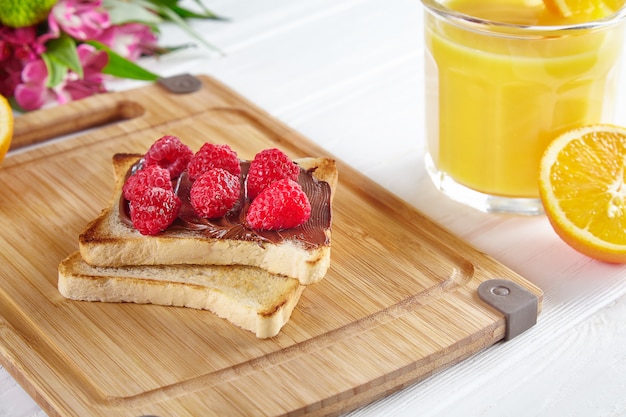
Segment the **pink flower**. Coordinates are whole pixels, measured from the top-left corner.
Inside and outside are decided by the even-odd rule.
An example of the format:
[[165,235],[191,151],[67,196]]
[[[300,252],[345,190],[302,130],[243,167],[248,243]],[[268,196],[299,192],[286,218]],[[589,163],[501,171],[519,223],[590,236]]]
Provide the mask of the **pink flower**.
[[21,73],[21,83],[15,87],[15,98],[17,102],[23,109],[28,111],[37,109],[43,106],[46,102],[50,95],[47,87],[48,71],[43,59],[37,59],[27,63]]
[[6,97],[12,97],[16,86],[21,82],[21,73],[25,65],[20,60],[14,59],[5,59],[0,61],[0,94]]
[[96,50],[93,46],[86,44],[82,44],[77,47],[77,51],[83,70],[83,77],[81,78],[75,73],[69,70],[64,81],[53,88],[57,101],[61,104],[74,100],[78,100],[94,94],[106,92],[103,82],[105,77],[101,70],[107,65],[108,57],[105,52]]
[[86,44],[81,44],[77,47],[77,51],[83,70],[83,77],[81,78],[73,72],[69,71],[65,81],[61,85],[54,88],[57,95],[57,100],[62,104],[72,100],[78,100],[95,94],[107,92],[104,85],[105,75],[101,72],[108,62],[108,55],[103,51],[96,50],[93,46]]
[[[105,92],[103,71],[108,62],[109,56],[114,57],[107,72],[114,74],[124,74],[124,69],[133,68],[132,61],[136,61],[143,55],[162,55],[187,45],[171,48],[160,48],[157,43],[158,30],[157,25],[161,20],[155,13],[163,7],[184,19],[196,14],[177,5],[177,0],[166,1],[146,0],[55,0],[46,20],[30,27],[10,28],[0,23],[0,94],[10,98],[24,110],[33,110],[57,102],[61,104],[96,94]],[[155,75],[148,71],[134,73],[132,77],[149,80],[155,79]],[[216,18],[208,10],[206,14],[198,16],[207,18]],[[96,50],[104,44],[108,52]],[[153,2],[159,3],[159,7],[154,7]],[[76,54],[80,63],[80,71],[76,58]]]
[[148,25],[137,23],[129,23],[118,26],[112,26],[106,29],[103,33],[97,40],[106,45],[115,52],[127,59],[134,61],[138,59],[142,54],[152,55],[153,51],[157,49],[157,38]]
[[83,77],[69,70],[64,81],[52,88],[47,87],[48,73],[44,60],[38,59],[27,63],[21,73],[21,82],[15,88],[15,100],[23,109],[28,111],[37,109],[52,101],[56,101],[61,104],[74,100],[78,100],[94,94],[106,92],[103,82],[105,77],[102,70],[109,60],[106,52],[96,50],[92,45],[82,44],[77,47],[77,51],[83,70]]
[[48,23],[52,32],[58,34],[60,29],[72,37],[78,40],[90,40],[98,38],[111,24],[109,14],[102,5],[102,0],[59,0],[52,9],[48,19]]
[[21,81],[21,74],[24,68],[27,63],[38,58],[45,50],[44,44],[45,40],[37,36],[34,26],[15,29],[0,25],[0,94],[8,97],[12,96],[15,88]]
[[45,51],[44,41],[38,38],[34,27],[10,28],[0,24],[0,61],[11,53],[15,58],[23,60],[32,60],[36,58]]

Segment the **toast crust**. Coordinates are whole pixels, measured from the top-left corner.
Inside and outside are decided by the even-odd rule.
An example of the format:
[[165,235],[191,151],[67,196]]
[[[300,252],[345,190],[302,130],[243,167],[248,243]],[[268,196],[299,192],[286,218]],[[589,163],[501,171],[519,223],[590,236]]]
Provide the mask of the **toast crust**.
[[[292,239],[276,243],[205,237],[200,231],[168,229],[156,236],[145,236],[123,222],[119,214],[121,191],[128,169],[143,155],[137,154],[116,154],[113,158],[115,177],[115,187],[111,204],[101,212],[99,216],[90,223],[79,237],[79,248],[84,261],[93,266],[106,267],[116,267],[130,265],[163,265],[186,264],[209,265],[242,265],[258,267],[274,274],[278,274],[298,279],[303,286],[317,282],[323,278],[330,264],[331,229],[325,230],[327,243],[314,247],[305,247]],[[328,182],[331,190],[331,204],[337,184],[337,169],[334,160],[326,158],[302,158],[293,160],[305,170],[310,171],[316,180]]]

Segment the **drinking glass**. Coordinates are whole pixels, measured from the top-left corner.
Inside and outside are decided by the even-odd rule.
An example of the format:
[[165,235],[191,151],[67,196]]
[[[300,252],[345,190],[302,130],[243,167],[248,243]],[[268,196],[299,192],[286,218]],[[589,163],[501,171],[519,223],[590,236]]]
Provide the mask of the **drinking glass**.
[[498,20],[497,14],[487,19],[453,10],[440,0],[422,0],[425,10],[426,134],[427,138],[426,167],[436,187],[453,199],[486,212],[506,212],[532,215],[544,212],[538,193],[538,173],[541,156],[547,144],[562,132],[583,125],[612,121],[624,35],[625,9],[596,21],[554,25],[531,25],[524,23],[514,23],[510,13],[506,14],[508,22]]

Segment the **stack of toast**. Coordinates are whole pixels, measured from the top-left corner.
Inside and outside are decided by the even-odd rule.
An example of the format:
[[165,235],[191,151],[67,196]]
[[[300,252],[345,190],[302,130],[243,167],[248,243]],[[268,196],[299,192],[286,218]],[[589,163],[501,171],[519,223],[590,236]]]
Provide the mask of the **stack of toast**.
[[[324,196],[313,196],[310,187],[302,185],[311,202],[311,217],[306,223],[289,230],[263,231],[250,230],[241,216],[214,220],[208,227],[202,222],[180,225],[178,221],[155,235],[143,235],[129,223],[124,210],[125,200],[122,189],[131,170],[142,158],[143,154],[116,154],[113,158],[115,184],[112,201],[86,228],[79,236],[79,250],[61,262],[58,269],[58,288],[62,295],[73,300],[167,305],[208,310],[238,326],[254,333],[259,338],[274,337],[288,321],[305,287],[322,280],[330,264],[331,235],[330,218],[332,198],[336,188],[338,174],[334,161],[327,158],[303,158],[292,161],[300,167],[298,183],[323,184],[328,191]],[[249,204],[242,201],[239,209],[244,212]]]

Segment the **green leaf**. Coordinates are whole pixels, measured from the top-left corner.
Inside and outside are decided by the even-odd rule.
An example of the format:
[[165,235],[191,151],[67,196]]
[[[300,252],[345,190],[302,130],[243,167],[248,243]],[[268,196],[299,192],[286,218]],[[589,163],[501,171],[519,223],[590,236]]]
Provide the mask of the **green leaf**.
[[[216,51],[222,55],[225,55],[222,51],[209,43],[192,29],[185,20],[187,18],[195,18],[221,20],[226,20],[209,11],[199,0],[194,0],[202,9],[204,13],[198,13],[182,8],[178,6],[178,0],[135,0],[132,2],[139,6],[151,10],[163,18],[174,22],[191,36],[210,49]],[[107,1],[116,1],[114,0],[104,0]]]
[[[168,7],[178,15],[184,19],[190,18],[205,19],[219,20],[224,21],[228,20],[227,18],[219,16],[204,7],[203,8],[203,12],[199,13],[185,8],[183,8],[177,5],[173,5]],[[154,2],[158,2],[160,0],[153,0]]]
[[109,60],[102,72],[119,78],[134,79],[148,81],[155,81],[162,77],[147,70],[116,53],[105,45],[95,41],[88,41],[89,44],[100,50],[105,51],[108,55]]
[[[184,30],[190,35],[207,47],[223,55],[225,54],[220,50],[206,41],[203,37],[198,34],[188,25],[186,21],[173,10],[166,6],[161,5],[158,8],[158,12],[162,14],[167,19],[172,21]],[[156,4],[156,3],[163,2],[163,0],[149,0],[151,1]]]
[[103,5],[108,12],[112,25],[117,25],[125,23],[134,22],[143,23],[151,26],[155,26],[163,21],[161,17],[154,13],[149,9],[140,3],[136,2],[130,2],[118,0],[104,0]]
[[51,60],[47,53],[43,53],[41,56],[47,68],[48,74],[47,87],[54,87],[58,85],[63,81],[68,70],[68,67],[55,61],[56,60]]
[[204,17],[207,18],[211,18],[219,20],[228,20],[227,18],[223,17],[221,17],[215,14],[208,9],[201,0],[194,0],[194,1],[204,12]]
[[60,37],[49,41],[46,44],[46,51],[45,53],[50,63],[50,65],[63,66],[70,69],[76,73],[82,78],[83,76],[83,69],[76,50],[76,41],[65,33],[61,33]]
[[186,44],[171,46],[160,46],[154,47],[150,49],[150,53],[155,54],[153,55],[160,56],[165,55],[169,53],[185,49],[191,48],[196,46],[195,44],[191,43],[187,44]]
[[[150,3],[160,11],[163,9],[168,9],[172,11],[182,18],[196,18],[201,19],[224,20],[229,20],[210,11],[200,0],[193,0],[203,12],[196,12],[178,5],[178,0],[145,0]],[[166,18],[169,17],[166,13],[162,13]]]

